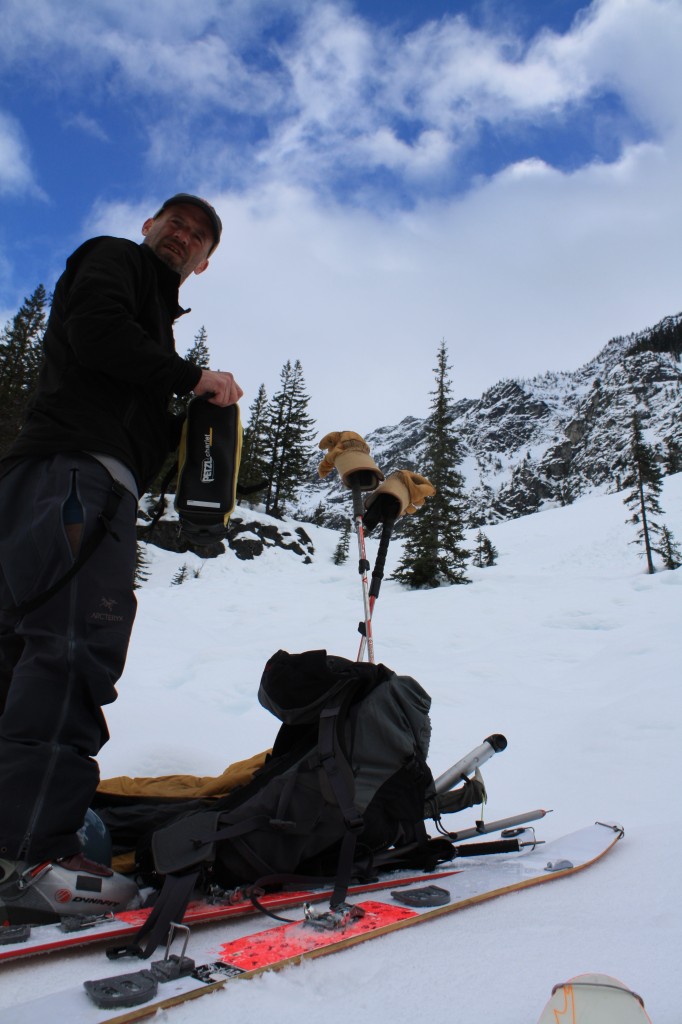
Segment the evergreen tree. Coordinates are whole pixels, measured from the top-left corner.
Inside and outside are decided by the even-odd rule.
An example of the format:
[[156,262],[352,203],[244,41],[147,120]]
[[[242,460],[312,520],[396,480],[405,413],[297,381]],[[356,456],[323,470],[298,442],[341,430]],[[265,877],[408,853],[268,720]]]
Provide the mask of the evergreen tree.
[[285,512],[286,503],[294,498],[297,490],[307,477],[312,453],[311,441],[315,434],[315,422],[306,412],[310,398],[306,393],[301,362],[297,360],[293,366],[289,360],[282,369],[280,377],[280,390],[274,395],[269,407],[269,444],[267,474],[266,513],[281,518]]
[[477,547],[472,560],[472,564],[477,568],[490,567],[496,564],[498,552],[488,537],[487,537],[480,528],[476,537],[476,543]]
[[[269,432],[269,405],[265,385],[261,384],[256,397],[250,407],[248,424],[244,430],[239,474],[240,480],[246,485],[255,484],[262,480],[267,480],[269,471],[268,458],[270,437]],[[257,502],[260,496],[257,492],[252,499]]]
[[465,563],[470,553],[462,547],[466,506],[463,478],[458,468],[462,460],[461,448],[453,427],[454,413],[452,405],[447,348],[443,339],[438,350],[437,365],[434,369],[436,385],[432,393],[431,411],[425,423],[425,455],[424,474],[436,488],[436,493],[416,513],[405,518],[404,535],[405,541],[403,557],[392,577],[413,588],[431,588],[446,584],[462,584],[471,582],[465,575]]
[[210,369],[210,355],[207,340],[207,333],[206,329],[203,325],[196,334],[192,345],[185,355],[186,360],[203,369]]
[[175,586],[180,585],[186,581],[189,577],[189,570],[187,564],[185,562],[176,572],[171,581],[171,586]]
[[660,540],[655,550],[663,559],[664,568],[668,570],[674,570],[678,568],[682,565],[682,552],[673,535],[666,525],[663,525],[661,529]]
[[634,412],[632,419],[631,433],[627,454],[626,474],[623,480],[623,488],[633,488],[622,501],[632,511],[632,515],[626,521],[639,527],[636,541],[632,542],[642,544],[647,563],[647,571],[652,575],[655,571],[653,562],[654,538],[661,533],[661,526],[651,517],[662,514],[659,498],[662,488],[662,475],[657,461],[655,449],[644,441],[640,413]]
[[[327,512],[324,503],[321,499],[320,501],[312,513],[307,513],[307,520],[314,525],[323,526],[327,523]],[[296,514],[295,518],[306,519],[306,513],[302,511],[300,515]]]
[[19,310],[0,333],[0,455],[5,453],[16,437],[23,422],[29,400],[37,382],[42,352],[42,342],[46,324],[47,295],[41,283],[32,294],[25,299]]
[[333,557],[333,561],[335,565],[341,565],[347,560],[349,553],[351,526],[349,519],[344,525],[339,538]]
[[[207,331],[203,325],[194,337],[193,343],[183,356],[186,360],[203,369],[208,369],[210,366],[210,354],[207,342]],[[185,412],[190,399],[189,396],[174,397],[171,401],[171,410],[176,414],[181,414]]]
[[671,437],[665,439],[665,443],[664,466],[666,474],[671,475],[682,471],[682,445],[675,439]]
[[146,549],[146,544],[142,544],[138,541],[136,549],[136,554],[134,574],[134,581],[133,585],[134,589],[139,589],[149,578],[149,574],[150,564]]

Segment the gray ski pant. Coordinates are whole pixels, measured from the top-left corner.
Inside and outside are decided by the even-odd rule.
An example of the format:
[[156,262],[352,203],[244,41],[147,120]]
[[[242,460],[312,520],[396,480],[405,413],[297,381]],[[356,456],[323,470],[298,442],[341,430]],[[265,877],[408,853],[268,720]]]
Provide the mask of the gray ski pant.
[[84,453],[62,453],[46,458],[23,460],[0,479],[0,762],[0,856],[33,862],[71,855],[81,849],[77,835],[100,778],[95,757],[109,736],[101,707],[116,700],[115,684],[123,671],[136,608],[133,586],[136,548],[136,500],[126,491],[111,521],[111,526],[88,560],[68,583],[42,605],[19,616],[13,608],[44,592],[72,566],[80,546],[94,530],[111,494],[112,480],[104,466]]

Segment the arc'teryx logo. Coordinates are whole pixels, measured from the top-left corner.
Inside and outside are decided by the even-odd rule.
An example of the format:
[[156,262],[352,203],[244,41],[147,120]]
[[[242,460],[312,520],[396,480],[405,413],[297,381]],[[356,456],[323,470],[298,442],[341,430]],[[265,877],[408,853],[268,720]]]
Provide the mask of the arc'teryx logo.
[[113,622],[123,622],[123,616],[114,612],[114,610],[118,603],[115,599],[103,597],[100,600],[100,610],[91,612],[90,621]]

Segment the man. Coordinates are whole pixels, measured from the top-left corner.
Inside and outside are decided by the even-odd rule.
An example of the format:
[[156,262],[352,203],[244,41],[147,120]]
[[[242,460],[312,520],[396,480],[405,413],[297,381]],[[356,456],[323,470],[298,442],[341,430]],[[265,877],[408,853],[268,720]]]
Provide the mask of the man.
[[109,737],[102,707],[116,699],[115,685],[123,670],[135,612],[133,585],[136,548],[136,504],[179,439],[180,423],[168,413],[170,396],[193,392],[222,407],[237,402],[243,393],[231,373],[198,368],[176,354],[172,326],[179,314],[178,288],[192,274],[203,274],[223,229],[215,209],[199,197],[183,193],[171,197],[142,227],[143,243],[103,236],[86,242],[70,257],[56,288],[45,334],[40,378],[23,428],[0,468],[0,921],[49,920],[61,914],[119,908],[130,900],[131,884],[83,856],[79,832],[100,776],[95,756]]

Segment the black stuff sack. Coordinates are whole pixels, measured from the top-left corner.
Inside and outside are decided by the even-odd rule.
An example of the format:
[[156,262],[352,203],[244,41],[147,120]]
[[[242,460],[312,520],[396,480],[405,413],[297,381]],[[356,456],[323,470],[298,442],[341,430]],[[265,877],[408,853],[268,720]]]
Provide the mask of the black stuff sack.
[[178,481],[174,504],[179,518],[180,531],[193,546],[205,546],[214,544],[225,537],[228,521],[235,507],[242,442],[242,429],[238,404],[220,408],[203,397],[195,397],[190,401],[182,430],[178,459]]

